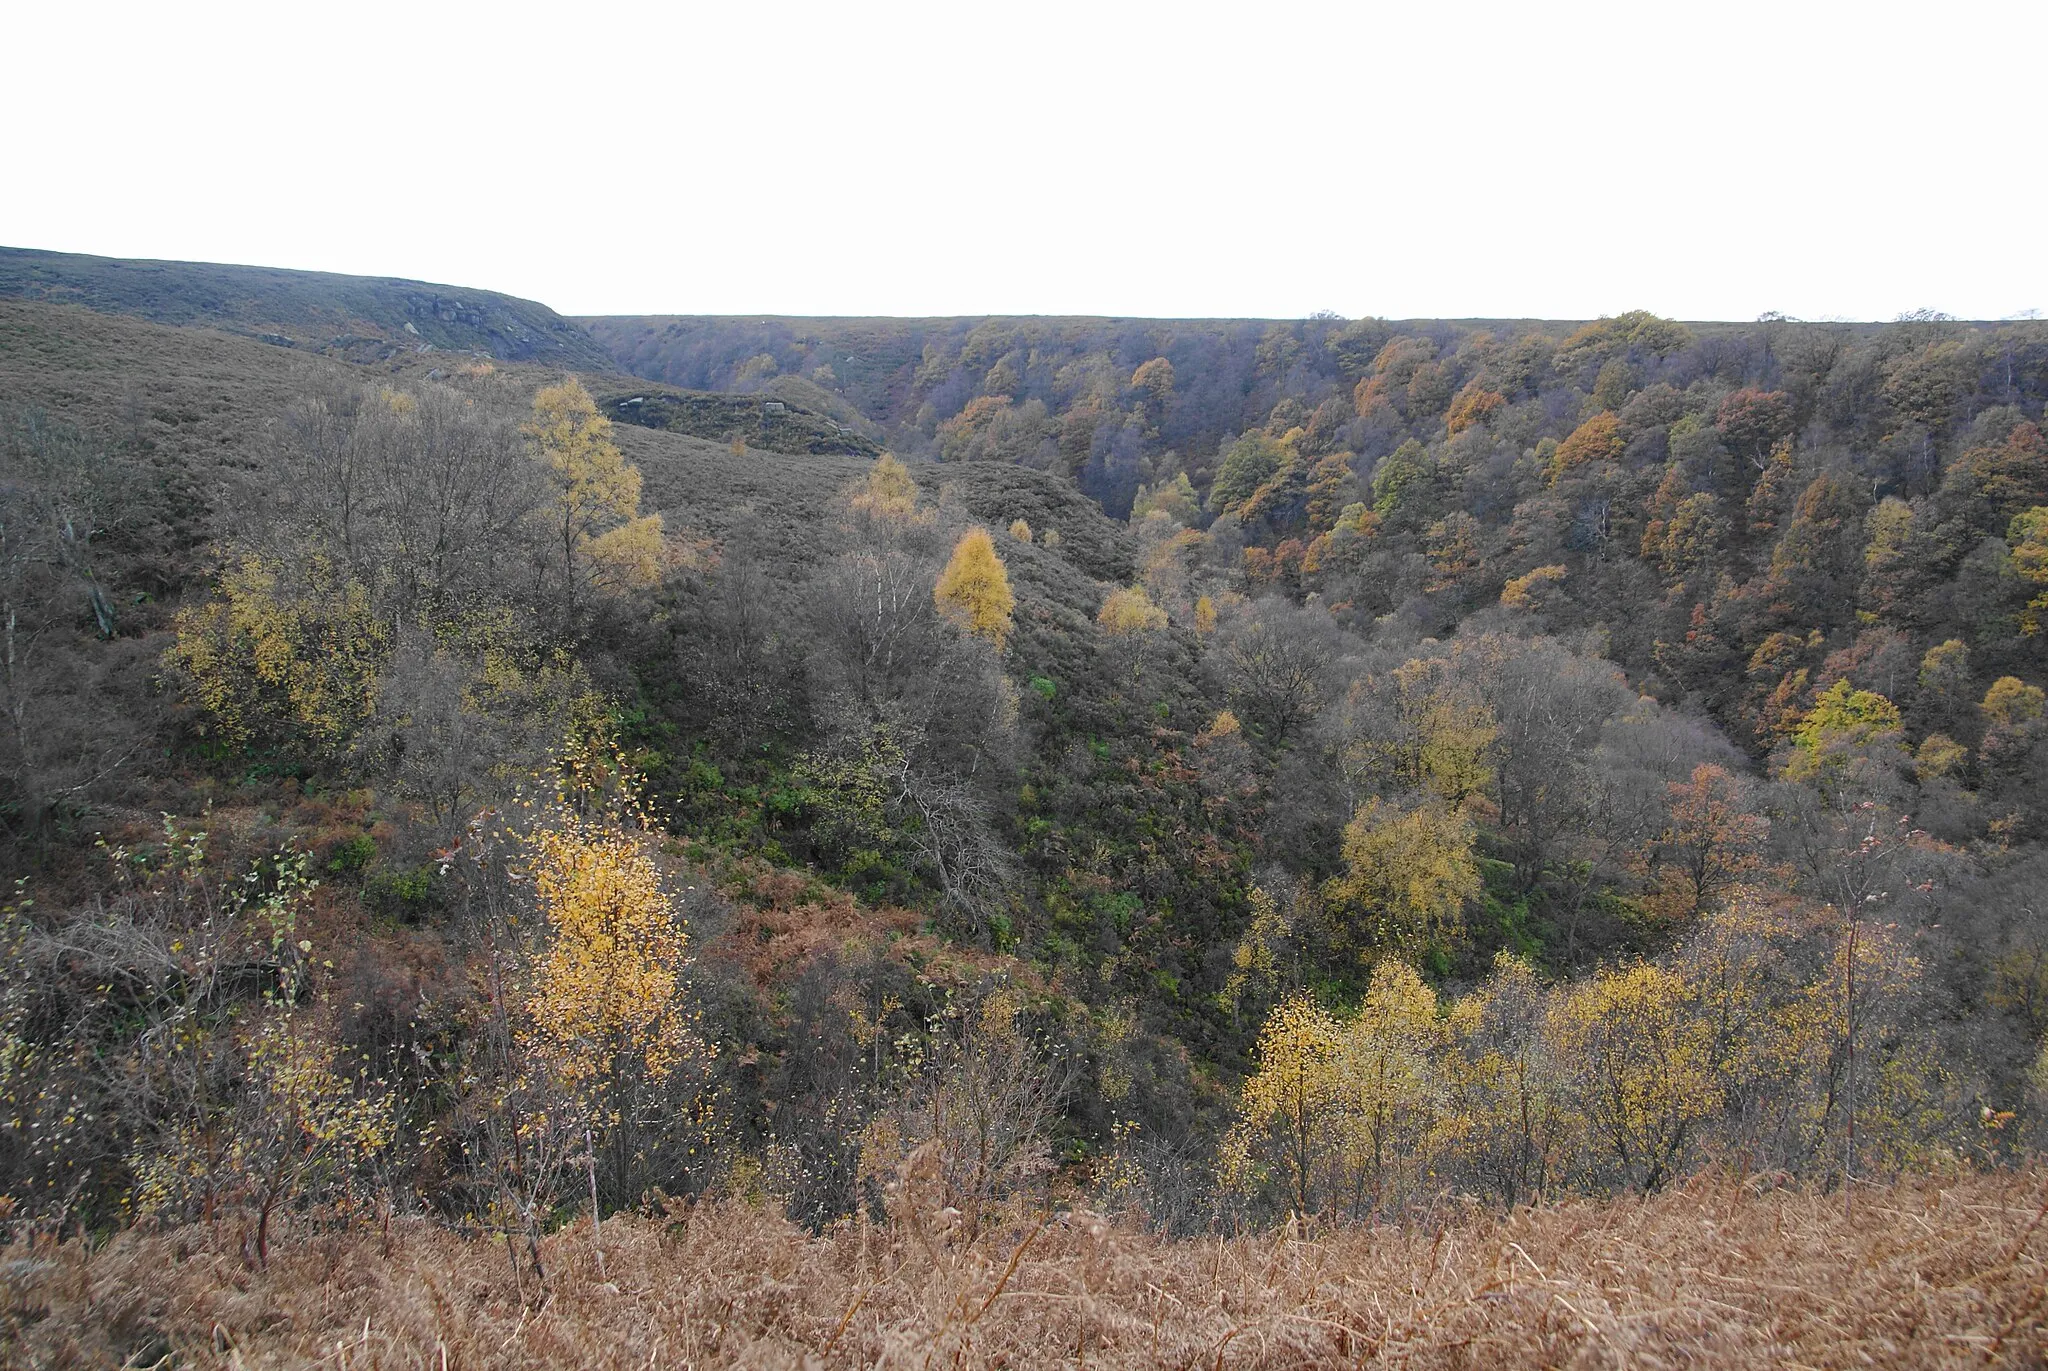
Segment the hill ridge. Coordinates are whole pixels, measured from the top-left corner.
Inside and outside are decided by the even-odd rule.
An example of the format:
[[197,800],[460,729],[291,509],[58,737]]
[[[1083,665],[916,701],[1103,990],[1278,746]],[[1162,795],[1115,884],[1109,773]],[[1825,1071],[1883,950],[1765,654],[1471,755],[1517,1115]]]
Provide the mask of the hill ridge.
[[386,276],[367,276],[250,265],[107,257],[0,246],[0,296],[78,304],[97,312],[130,315],[169,325],[217,327],[277,345],[360,360],[379,360],[406,349],[482,352],[502,360],[555,365],[570,369],[612,371],[616,365],[582,328],[544,304],[493,291]]

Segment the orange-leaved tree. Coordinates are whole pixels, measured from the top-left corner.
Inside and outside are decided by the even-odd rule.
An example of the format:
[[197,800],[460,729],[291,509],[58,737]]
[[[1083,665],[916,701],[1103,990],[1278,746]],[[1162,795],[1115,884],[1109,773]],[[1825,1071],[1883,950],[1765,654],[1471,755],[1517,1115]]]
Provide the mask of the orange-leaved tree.
[[1681,919],[1698,914],[1723,891],[1752,876],[1763,866],[1761,851],[1768,839],[1769,821],[1751,811],[1741,781],[1716,764],[1702,763],[1695,767],[1688,781],[1667,783],[1671,822],[1647,854],[1660,885],[1648,898],[1649,907],[1667,919]]

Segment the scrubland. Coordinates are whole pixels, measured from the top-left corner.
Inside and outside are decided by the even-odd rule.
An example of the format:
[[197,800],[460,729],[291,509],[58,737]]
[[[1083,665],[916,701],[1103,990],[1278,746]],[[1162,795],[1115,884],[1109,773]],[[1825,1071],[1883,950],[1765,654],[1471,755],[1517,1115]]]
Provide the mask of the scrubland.
[[2031,1172],[1861,1190],[1850,1212],[1840,1198],[1709,1175],[1647,1199],[1563,1202],[1500,1215],[1450,1207],[1399,1226],[1302,1228],[1207,1239],[1164,1239],[1082,1210],[1033,1221],[1020,1216],[966,1241],[943,1212],[899,1202],[892,1224],[848,1223],[817,1237],[743,1201],[710,1202],[605,1221],[597,1245],[583,1220],[541,1245],[547,1285],[515,1280],[503,1246],[418,1220],[292,1235],[260,1270],[246,1260],[236,1224],[130,1232],[91,1252],[75,1241],[7,1264],[5,1356],[26,1366],[176,1365],[392,1367],[905,1366],[1812,1366],[2028,1366],[2042,1363],[2048,1178]]

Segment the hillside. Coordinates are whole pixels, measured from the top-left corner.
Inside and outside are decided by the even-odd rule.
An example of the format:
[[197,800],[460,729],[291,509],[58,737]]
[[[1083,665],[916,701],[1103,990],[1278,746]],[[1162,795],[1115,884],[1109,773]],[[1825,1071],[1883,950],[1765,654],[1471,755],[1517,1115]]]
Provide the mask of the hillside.
[[[168,323],[72,300],[0,299],[0,1215],[0,1241],[40,1243],[0,1312],[19,1345],[87,1357],[82,1307],[126,1309],[121,1357],[212,1336],[283,1362],[367,1319],[407,1349],[565,1337],[691,1269],[695,1224],[744,1222],[771,1282],[734,1285],[781,1353],[948,1347],[994,1358],[1055,1306],[1077,1346],[1135,1361],[1153,1337],[1206,1364],[1317,1355],[1407,1320],[1417,1354],[1597,1355],[1791,1346],[1806,1365],[1889,1347],[2033,1347],[2034,1152],[2048,1135],[2048,634],[2048,337],[2038,325],[1686,326],[1640,313],[1588,324],[1011,320],[703,326],[683,384],[444,347],[281,347],[217,310]],[[306,1313],[307,1271],[376,1252],[390,1276]],[[633,1335],[724,1357],[690,1315],[634,1314]],[[1687,1254],[1632,1283],[1615,1272],[1641,1246]],[[1803,1270],[1768,1296],[1743,1285],[1746,1260]],[[464,1270],[466,1312],[437,1307],[432,1268]],[[1876,1272],[1845,1313],[1841,1249]],[[592,1218],[613,1265],[590,1280]]]
[[802,405],[778,398],[692,392],[638,382],[629,387],[611,386],[597,395],[606,412],[620,422],[711,439],[738,437],[754,448],[800,454],[843,455],[873,459],[881,449],[862,434]]
[[429,348],[574,370],[610,370],[611,364],[580,327],[545,306],[493,292],[397,279],[202,263],[125,260],[16,248],[0,248],[0,297],[66,303],[171,325],[204,325],[260,339],[275,346],[368,360]]
[[1869,1192],[1854,1218],[1829,1200],[1713,1180],[1645,1201],[1580,1202],[1497,1217],[1466,1213],[1418,1228],[1271,1234],[1173,1243],[1078,1211],[1043,1227],[1021,1220],[976,1241],[946,1234],[937,1215],[812,1237],[753,1206],[733,1201],[606,1223],[601,1268],[585,1222],[549,1238],[542,1257],[554,1284],[542,1307],[515,1285],[500,1247],[412,1221],[293,1247],[264,1271],[245,1271],[225,1224],[170,1235],[132,1234],[92,1249],[76,1241],[5,1270],[0,1350],[31,1366],[131,1365],[162,1357],[265,1368],[343,1358],[350,1365],[640,1367],[670,1361],[696,1366],[1043,1366],[1266,1368],[1338,1365],[1426,1367],[1998,1367],[2042,1364],[2039,1176],[2008,1184],[1979,1177]]

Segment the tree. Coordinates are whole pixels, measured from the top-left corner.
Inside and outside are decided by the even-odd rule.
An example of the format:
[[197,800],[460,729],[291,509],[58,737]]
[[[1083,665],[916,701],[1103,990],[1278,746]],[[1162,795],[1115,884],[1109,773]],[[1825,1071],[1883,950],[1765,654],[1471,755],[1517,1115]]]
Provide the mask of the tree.
[[1136,367],[1131,377],[1130,385],[1140,398],[1148,437],[1156,438],[1172,397],[1176,378],[1172,363],[1164,357],[1156,357]]
[[1877,781],[1876,769],[1899,762],[1896,754],[1903,729],[1899,711],[1887,698],[1874,692],[1858,690],[1845,678],[1823,692],[1792,733],[1793,748],[1782,769],[1786,779],[1808,782],[1828,794],[1846,787],[1866,786]]
[[1208,496],[1208,507],[1213,513],[1227,512],[1242,504],[1293,460],[1293,451],[1263,434],[1254,432],[1241,436],[1224,456]]
[[1619,458],[1625,445],[1618,417],[1611,412],[1603,411],[1585,420],[1561,443],[1551,458],[1549,480],[1553,484],[1566,475],[1590,464],[1613,461]]
[[1553,564],[1538,567],[1521,576],[1512,578],[1505,583],[1500,598],[1503,607],[1539,614],[1562,598],[1558,588],[1568,578],[1565,566]]
[[937,581],[933,593],[940,612],[971,634],[984,638],[1000,650],[1011,632],[1014,603],[1005,568],[986,529],[976,526],[964,533],[956,543],[950,559]]
[[248,536],[253,551],[288,565],[323,556],[367,589],[374,613],[392,626],[439,631],[506,601],[509,586],[551,539],[532,519],[547,496],[545,468],[527,457],[514,418],[481,396],[431,384],[403,390],[386,387],[332,390],[307,396],[287,413],[279,428],[277,496],[260,507]]
[[599,1201],[596,1161],[599,1136],[613,1138],[622,1164],[630,1161],[633,1092],[665,1083],[683,1063],[703,1053],[681,977],[688,961],[687,936],[644,841],[604,820],[580,820],[562,813],[526,839],[525,872],[543,928],[526,975],[517,1030],[520,1045],[557,1094],[560,1105],[519,1126],[558,1134],[580,1130],[584,1146],[595,1240]]
[[1866,520],[1868,539],[1864,551],[1863,602],[1876,614],[1890,622],[1903,622],[1927,577],[1927,551],[1917,533],[1914,507],[1894,496],[1888,496],[1872,509]]
[[2027,605],[2022,621],[2023,631],[2031,636],[2040,632],[2043,612],[2048,612],[2048,506],[2037,506],[2014,516],[2007,534],[2012,572],[2026,582],[2041,589]]
[[1366,792],[1428,792],[1454,811],[1491,788],[1495,778],[1490,754],[1499,730],[1491,711],[1456,673],[1448,657],[1415,658],[1388,672],[1378,673],[1353,683],[1344,703],[1342,760],[1355,786]]
[[254,1209],[255,1226],[246,1250],[259,1265],[267,1265],[274,1220],[297,1199],[312,1193],[347,1189],[354,1171],[390,1147],[395,1137],[391,1112],[376,1083],[335,1071],[333,1046],[320,1040],[298,1012],[274,1003],[239,1055],[243,1095],[226,1118],[189,1117],[160,1137],[137,1169],[135,1205],[142,1213],[176,1212],[194,1187],[207,1188],[209,1202],[222,1195],[240,1199]]
[[554,568],[561,575],[564,607],[574,610],[586,581],[609,587],[645,586],[659,575],[662,523],[659,515],[640,515],[641,476],[610,440],[611,424],[579,381],[572,378],[538,392],[525,430],[550,478],[552,497],[545,518],[559,556]]
[[[1232,969],[1218,998],[1235,1023],[1247,1000],[1268,1000],[1277,995],[1282,985],[1281,956],[1295,935],[1294,923],[1275,896],[1262,886],[1254,885],[1246,895],[1253,914],[1244,933],[1232,951]],[[1235,729],[1236,720],[1225,712],[1209,730],[1212,737],[1226,736]],[[1293,977],[1288,977],[1288,989],[1293,989]]]
[[1743,389],[1731,393],[1721,402],[1715,417],[1715,425],[1729,449],[1747,458],[1761,471],[1773,448],[1793,435],[1794,419],[1790,397],[1783,392]]
[[1439,1084],[1433,1056],[1442,1039],[1437,997],[1410,965],[1395,958],[1384,958],[1375,965],[1359,1012],[1343,1027],[1338,1071],[1342,1087],[1350,1168],[1354,1177],[1354,1208],[1367,1215],[1379,1212],[1397,1166],[1420,1159],[1437,1124]]
[[1768,820],[1751,812],[1738,780],[1724,769],[1710,763],[1700,763],[1686,782],[1667,782],[1671,821],[1658,841],[1654,861],[1661,884],[1652,901],[1662,916],[1680,920],[1696,915],[1724,891],[1755,874],[1762,866],[1761,852],[1769,832]]
[[1376,797],[1368,801],[1344,828],[1342,847],[1347,873],[1331,880],[1326,895],[1335,905],[1356,912],[1366,948],[1391,948],[1413,956],[1446,950],[1464,941],[1463,907],[1480,893],[1481,883],[1472,850],[1474,828],[1466,816],[1429,803],[1403,812]]
[[850,507],[856,514],[871,520],[885,522],[909,522],[918,515],[919,491],[914,479],[902,462],[887,452],[881,454],[850,498]]
[[1966,520],[1972,528],[1993,533],[2006,528],[2029,509],[2048,505],[2048,443],[2034,423],[2022,421],[2013,425],[2003,442],[1973,448],[1959,456],[1945,474],[1936,503]]
[[1455,437],[1466,429],[1484,423],[1507,405],[1506,397],[1495,391],[1486,389],[1476,380],[1467,384],[1454,399],[1447,414],[1448,435]]
[[997,1201],[1016,1193],[1053,1170],[1053,1133],[1076,1073],[1072,1058],[1029,1028],[1027,999],[1014,987],[998,982],[978,987],[965,1004],[948,1003],[935,1018],[933,1039],[904,1087],[862,1131],[860,1169],[867,1181],[888,1196],[891,1217],[912,1228],[951,1210],[970,1241],[983,1230]]
[[1455,511],[1429,525],[1425,535],[1425,545],[1431,574],[1424,588],[1430,593],[1455,592],[1480,569],[1482,557],[1480,541],[1483,532],[1477,520],[1463,511]]
[[2029,808],[2038,803],[2044,782],[2043,762],[2048,760],[2048,750],[2041,745],[2048,740],[2048,692],[2008,675],[1992,683],[1978,707],[1987,725],[1979,750],[1987,791]]
[[139,710],[108,698],[103,684],[120,679],[102,668],[118,629],[106,543],[135,541],[143,492],[157,486],[107,447],[35,410],[18,410],[0,401],[0,824],[45,841],[59,812],[116,774],[141,747]]
[[1695,1126],[1720,1105],[1720,1086],[1712,1071],[1707,1022],[1689,1013],[1684,982],[1672,972],[1646,963],[1618,970],[1601,972],[1564,995],[1551,1012],[1549,1030],[1557,1053],[1576,1086],[1574,1094],[1597,1143],[1619,1178],[1643,1191],[1654,1190],[1676,1171]]
[[1008,629],[1007,577],[984,529],[960,540],[965,552],[952,598],[940,594],[943,549],[933,512],[919,506],[916,485],[900,462],[885,455],[846,495],[844,519],[834,532],[838,550],[810,585],[813,678],[821,688],[814,704],[825,734],[798,765],[812,800],[843,834],[888,837],[881,848],[863,840],[829,854],[843,864],[929,877],[969,922],[984,928],[1008,880],[1008,859],[989,819],[1005,768],[997,763],[1015,737],[1017,696],[1001,673],[997,636]]
[[1131,521],[1134,526],[1141,524],[1147,515],[1155,511],[1163,513],[1184,527],[1193,527],[1199,522],[1200,502],[1186,471],[1181,469],[1169,480],[1162,480],[1141,488],[1132,506]]
[[1492,1189],[1506,1209],[1544,1192],[1581,1116],[1545,1030],[1550,999],[1528,960],[1503,952],[1479,987],[1453,1004],[1446,1027],[1453,1045],[1444,1058],[1444,1093],[1441,1141],[1448,1159]]
[[1096,623],[1120,653],[1129,659],[1133,684],[1141,674],[1150,638],[1168,629],[1169,621],[1166,612],[1153,602],[1142,585],[1113,589],[1105,598],[1097,613]]
[[322,558],[313,558],[295,584],[286,569],[248,554],[220,576],[218,598],[180,611],[175,622],[176,637],[164,658],[185,680],[190,694],[206,716],[204,728],[232,749],[271,747],[301,758],[324,759],[337,753],[370,714],[388,641],[387,628],[372,615],[367,591]]
[[1952,730],[1964,716],[1971,703],[1973,680],[1968,645],[1960,639],[1951,638],[1928,649],[1922,658],[1917,676],[1918,693],[1916,713],[1939,728]]
[[1313,610],[1296,610],[1268,601],[1248,624],[1238,624],[1220,637],[1218,649],[1226,677],[1227,696],[1233,709],[1268,743],[1276,747],[1286,744],[1318,714],[1331,691],[1335,652]]
[[1263,1026],[1254,1053],[1258,1068],[1246,1082],[1238,1101],[1238,1119],[1219,1152],[1219,1173],[1226,1184],[1245,1189],[1262,1179],[1261,1157],[1272,1155],[1277,1161],[1291,1208],[1301,1216],[1315,1212],[1331,1154],[1341,1146],[1338,1123],[1343,1088],[1336,1066],[1343,1045],[1338,1022],[1303,995],[1294,995],[1276,1007]]
[[1371,482],[1372,504],[1371,512],[1381,520],[1392,520],[1398,516],[1406,523],[1419,522],[1429,509],[1428,488],[1434,467],[1423,445],[1410,438],[1374,468]]

